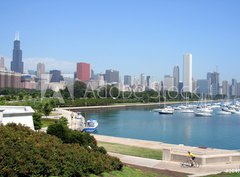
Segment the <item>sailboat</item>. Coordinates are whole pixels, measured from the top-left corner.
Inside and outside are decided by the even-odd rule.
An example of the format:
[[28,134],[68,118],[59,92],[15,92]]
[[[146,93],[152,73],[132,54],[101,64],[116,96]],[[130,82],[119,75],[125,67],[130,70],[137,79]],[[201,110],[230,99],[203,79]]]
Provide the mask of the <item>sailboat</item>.
[[182,109],[179,111],[182,113],[194,113],[194,109],[193,111],[192,107],[189,106],[188,101],[189,98],[187,96],[186,101],[186,105],[185,106],[181,106]]
[[[205,97],[204,106],[201,101],[201,105],[197,108],[195,112],[194,112],[196,116],[198,116],[211,117],[212,115],[213,110],[209,107],[206,105],[206,99]],[[203,99],[203,94],[202,96],[202,101]]]

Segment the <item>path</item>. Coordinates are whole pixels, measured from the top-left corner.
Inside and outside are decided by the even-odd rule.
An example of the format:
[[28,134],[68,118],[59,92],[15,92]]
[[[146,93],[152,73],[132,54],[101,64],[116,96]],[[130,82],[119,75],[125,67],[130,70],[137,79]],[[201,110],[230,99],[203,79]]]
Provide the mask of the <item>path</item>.
[[155,169],[162,170],[168,170],[173,171],[190,174],[189,177],[200,176],[205,176],[211,174],[217,174],[223,172],[224,172],[227,170],[234,169],[238,169],[240,168],[240,164],[231,164],[215,165],[211,165],[201,166],[198,168],[182,168],[180,165],[180,163],[173,162],[169,162],[158,160],[144,158],[131,156],[118,154],[114,153],[108,153],[111,155],[115,157],[117,157],[124,163],[132,165],[141,166]]
[[[197,176],[205,176],[211,174],[215,174],[223,172],[227,170],[234,169],[240,169],[240,162],[228,164],[219,163],[211,164],[204,165],[199,168],[182,168],[179,162],[166,161],[160,160],[148,159],[144,158],[125,155],[114,153],[108,153],[111,155],[119,158],[123,162],[127,164],[135,165],[162,170],[167,170],[179,172],[184,173],[192,174],[192,177]],[[121,144],[126,145],[140,147],[152,149],[159,149],[161,150],[169,148],[175,151],[181,151],[187,155],[187,150],[207,157],[229,155],[239,152],[236,151],[217,149],[210,148],[204,149],[196,147],[169,144],[165,143],[158,142],[133,139],[114,137],[99,135],[94,135],[97,141],[101,141],[104,142]]]

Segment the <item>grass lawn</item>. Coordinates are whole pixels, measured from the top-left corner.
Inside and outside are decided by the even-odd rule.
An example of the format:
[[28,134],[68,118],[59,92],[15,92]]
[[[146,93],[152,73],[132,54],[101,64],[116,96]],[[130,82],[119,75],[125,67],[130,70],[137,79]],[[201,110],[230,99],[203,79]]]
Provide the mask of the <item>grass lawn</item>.
[[48,127],[50,125],[54,124],[56,120],[44,118],[45,119],[41,119],[43,126],[41,127],[45,128],[43,127]]
[[60,116],[62,115],[56,112],[51,112],[49,116]]
[[[156,177],[160,175],[158,174],[157,174],[149,172],[144,172],[140,170],[129,167],[123,167],[123,170],[119,171],[115,171],[108,173],[104,173],[99,176],[106,177],[114,177],[112,176],[117,177]],[[90,175],[90,177],[98,177],[95,175]],[[164,175],[163,177],[165,177]]]
[[109,152],[117,153],[127,155],[135,156],[140,157],[153,159],[162,160],[162,152],[161,150],[157,150],[145,148],[143,148],[132,146],[124,145],[120,144],[110,143],[102,142],[98,141],[98,146],[102,146]]
[[[157,170],[141,167],[140,168],[138,167],[124,166],[122,170],[120,171],[115,171],[108,173],[104,173],[99,176],[104,177],[187,177],[187,174],[175,172],[173,172],[165,170]],[[98,177],[95,175],[90,175],[90,177]]]
[[213,175],[205,176],[208,177],[240,177],[240,173],[220,173],[222,174]]

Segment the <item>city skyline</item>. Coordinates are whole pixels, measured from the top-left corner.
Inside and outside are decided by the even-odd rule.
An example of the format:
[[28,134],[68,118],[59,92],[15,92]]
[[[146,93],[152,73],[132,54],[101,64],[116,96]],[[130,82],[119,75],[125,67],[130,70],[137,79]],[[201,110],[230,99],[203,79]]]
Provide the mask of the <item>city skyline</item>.
[[[0,17],[1,23],[5,27],[0,29],[0,56],[4,56],[6,65],[9,69],[9,62],[11,59],[12,39],[16,31],[19,31],[21,35],[21,46],[24,51],[23,56],[26,70],[34,68],[30,67],[40,62],[46,63],[46,70],[56,69],[61,70],[65,73],[73,73],[76,62],[82,62],[91,63],[92,67],[96,73],[103,72],[108,68],[120,71],[121,76],[126,74],[136,76],[143,72],[147,74],[158,78],[158,80],[163,80],[165,74],[172,74],[172,66],[177,65],[182,69],[182,55],[188,52],[192,53],[194,57],[193,68],[193,77],[197,79],[205,78],[206,72],[218,70],[221,74],[220,78],[229,81],[233,78],[240,80],[238,72],[239,58],[238,48],[240,41],[240,22],[234,17],[239,15],[238,7],[239,2],[233,0],[231,4],[227,1],[203,1],[199,2],[183,1],[179,2],[163,1],[142,2],[134,3],[135,2],[121,1],[116,5],[110,1],[96,2],[84,2],[72,1],[72,3],[60,2],[57,1],[58,7],[55,6],[56,1],[26,2],[10,1],[1,3],[4,15]],[[20,8],[27,13],[22,13],[14,9]],[[42,9],[45,9],[48,13],[42,15]],[[134,14],[132,13],[131,8],[134,8]],[[62,14],[65,9],[68,13]],[[17,13],[11,13],[13,9]],[[54,14],[50,12],[54,9]]]
[[[187,79],[188,84],[185,83],[185,85],[191,85],[189,89],[184,91],[188,91],[192,92],[193,90],[193,84],[193,79],[196,79],[192,74],[193,71],[192,66],[193,62],[192,61],[192,54],[190,53],[186,53],[183,55],[183,59],[182,78],[180,73],[180,69],[178,65],[173,66],[173,74],[167,75],[162,76],[162,79],[155,79],[159,77],[152,77],[156,80],[153,81],[164,81],[166,76],[170,76],[173,77],[173,85],[175,88],[179,88],[179,84],[181,80],[182,81],[184,86],[184,76],[186,75],[188,79]],[[90,68],[91,63],[79,62],[74,65],[77,65],[77,69],[71,73],[73,78],[75,73],[79,73],[77,75],[78,80],[87,81],[91,79],[91,72],[95,73],[94,72],[94,70]],[[16,33],[15,36],[13,54],[12,59],[13,57],[13,61],[9,62],[11,67],[9,67],[9,71],[14,71],[14,69],[12,68],[12,64],[17,57],[18,60],[20,56],[20,63],[21,65],[21,62],[23,67],[22,55],[22,51],[20,48],[20,44],[19,33]],[[43,74],[44,72],[45,74],[45,63],[41,61],[36,64],[37,68],[36,72],[31,64],[31,67],[25,73],[27,73],[30,71],[32,72],[35,71],[36,75],[39,76],[39,65],[43,65],[41,66],[41,70],[44,70]],[[78,65],[88,65],[87,67],[88,69],[83,72],[87,75],[83,77],[85,79],[81,79],[79,67]],[[119,81],[123,80],[124,83],[124,76],[127,74],[120,74],[119,70],[115,70],[119,73],[118,74]],[[220,80],[219,76],[220,74],[218,71],[218,66],[215,71],[212,73],[217,73],[218,75],[218,83],[221,81],[225,81],[225,79]],[[5,66],[5,58],[1,56],[1,65]],[[54,68],[49,68],[49,73],[53,70],[57,70],[61,72],[63,71],[59,69],[56,69],[56,67],[52,67]],[[106,72],[114,69],[105,69],[105,73],[106,76]],[[140,78],[140,82],[142,82],[142,77],[143,73],[141,73]],[[204,76],[203,78],[197,78],[198,81],[199,80],[204,80]],[[207,80],[209,76],[208,75],[212,72],[207,72]],[[216,88],[214,89],[218,91],[214,91],[217,93],[220,89]],[[103,74],[104,72],[104,71],[102,71],[97,74]],[[70,75],[66,73],[62,73],[64,74],[62,75],[67,74],[69,78]],[[22,70],[18,73],[24,73],[24,70],[23,72]],[[232,78],[231,80],[237,80],[236,78]],[[186,72],[184,68],[185,67],[187,68]],[[136,75],[130,75],[133,76],[136,78]],[[150,76],[148,76],[149,78],[150,80]]]

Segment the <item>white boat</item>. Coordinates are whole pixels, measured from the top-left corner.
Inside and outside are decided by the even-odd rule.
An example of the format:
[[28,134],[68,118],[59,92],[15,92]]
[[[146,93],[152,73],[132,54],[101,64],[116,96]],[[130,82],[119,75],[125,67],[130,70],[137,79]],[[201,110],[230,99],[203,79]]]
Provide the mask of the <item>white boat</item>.
[[213,115],[210,113],[206,112],[196,111],[195,114],[195,116],[210,117]]
[[180,110],[183,109],[177,106],[172,108],[175,110]]
[[224,112],[225,111],[229,112],[233,114],[237,112],[236,109],[230,107],[228,108],[224,108]]
[[182,105],[178,106],[180,109],[187,109],[189,107]]
[[171,106],[166,106],[168,107],[162,108],[153,109],[154,112],[160,112],[158,113],[163,112],[172,112],[173,114],[174,110]]
[[168,108],[164,108],[159,110],[159,114],[173,114],[174,112],[174,110]]
[[98,124],[98,123],[96,119],[89,119],[91,120],[87,120],[85,127],[84,126],[83,131],[91,133],[97,130]]
[[179,112],[184,113],[194,113],[194,110],[192,109],[186,108],[188,109],[183,109]]
[[217,114],[222,115],[231,115],[232,113],[227,111],[221,110],[217,112]]
[[213,111],[211,108],[207,107],[201,107],[203,108],[198,108],[197,111],[200,112],[212,113]]

